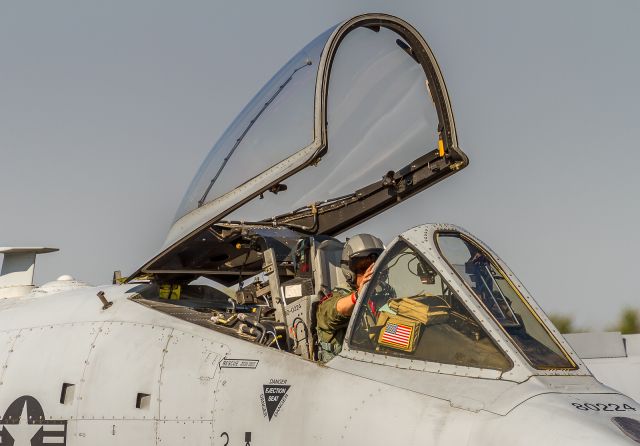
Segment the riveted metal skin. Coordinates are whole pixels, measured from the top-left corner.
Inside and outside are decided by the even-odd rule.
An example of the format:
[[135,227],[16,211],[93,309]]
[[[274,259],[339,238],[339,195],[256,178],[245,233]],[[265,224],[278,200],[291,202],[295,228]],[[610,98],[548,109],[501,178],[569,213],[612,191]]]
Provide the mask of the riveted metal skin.
[[[392,357],[352,349],[348,343],[355,321],[353,317],[342,352],[324,365],[291,353],[249,341],[215,326],[207,312],[160,299],[156,284],[70,287],[51,293],[36,293],[0,299],[0,445],[55,444],[70,446],[156,445],[368,445],[441,446],[638,445],[628,434],[640,423],[640,403],[598,382],[553,326],[509,268],[485,245],[460,227],[444,224],[425,224],[406,231],[391,242],[390,247],[403,240],[429,260],[513,365],[500,371]],[[340,209],[331,209],[339,218],[318,217],[318,226],[334,235],[371,217],[399,198],[409,197],[465,166],[468,160],[458,148],[452,111],[442,76],[430,50],[418,32],[403,20],[383,14],[365,14],[339,24],[325,45],[317,77],[313,143],[242,186],[198,208],[175,223],[162,250],[142,268],[152,273],[204,275],[218,273],[203,261],[226,263],[227,257],[211,260],[210,244],[183,246],[194,237],[203,236],[217,221],[283,178],[311,164],[326,147],[326,99],[332,59],[344,35],[357,27],[388,27],[407,40],[429,81],[441,125],[442,155],[438,149],[426,155],[428,165],[437,154],[444,169],[433,170],[413,162],[409,174],[422,170],[422,185],[395,196],[376,182],[370,205],[340,215]],[[500,326],[440,255],[435,241],[438,231],[457,232],[474,241],[494,259],[575,365],[572,370],[538,370],[531,365]],[[186,258],[163,264],[161,258],[190,250]],[[281,238],[296,242],[289,229],[274,228]],[[227,246],[248,255],[254,248],[243,248],[241,243]],[[95,295],[108,296],[109,309]],[[245,273],[248,277],[262,272],[258,269]],[[61,395],[61,389],[73,389],[72,393]],[[225,273],[236,274],[233,264]],[[273,263],[285,262],[276,254]],[[260,264],[255,250],[253,264]]]
[[589,369],[597,379],[640,402],[640,381],[638,377],[640,373],[640,334],[600,333],[577,333],[564,336],[586,364]]
[[[587,368],[551,322],[523,285],[502,259],[497,255],[483,242],[461,227],[449,224],[428,224],[415,227],[403,233],[400,237],[405,240],[423,254],[432,264],[436,266],[446,280],[458,294],[465,305],[481,323],[489,334],[509,357],[513,363],[513,369],[504,373],[502,378],[521,382],[533,375],[550,375],[585,376],[590,374]],[[437,232],[448,232],[461,234],[474,242],[492,257],[509,278],[523,297],[571,359],[577,366],[575,370],[541,370],[533,368],[519,352],[510,339],[494,318],[487,311],[459,277],[442,257],[436,243],[436,236]]]
[[[323,366],[287,352],[255,344],[207,327],[201,320],[190,321],[143,304],[146,285],[133,285],[78,289],[46,297],[37,294],[0,301],[0,416],[4,412],[7,434],[19,432],[13,425],[20,413],[6,412],[27,397],[37,400],[44,411],[43,431],[53,435],[64,435],[65,445],[104,445],[221,444],[244,441],[248,434],[254,443],[322,445],[385,444],[394,441],[417,446],[426,443],[437,445],[464,444],[481,446],[501,444],[502,432],[518,427],[532,426],[544,436],[571,435],[565,426],[587,428],[597,439],[609,438],[611,444],[622,444],[629,439],[618,429],[612,432],[604,412],[585,412],[574,408],[604,403],[640,409],[634,401],[597,382],[580,363],[579,369],[567,374],[534,371],[503,336],[498,326],[491,320],[443,266],[429,239],[435,229],[460,230],[450,225],[430,225],[412,230],[400,236],[430,259],[457,290],[462,299],[510,357],[515,367],[503,372],[400,359],[354,351],[346,346],[342,354]],[[61,405],[59,392],[63,383],[74,383],[74,398]],[[94,296],[102,290],[114,304],[104,312]],[[545,422],[544,408],[552,408],[557,414],[553,427]],[[136,404],[139,394],[148,395],[146,404]],[[533,437],[518,444],[539,445]],[[372,420],[386,420],[371,430]],[[631,409],[624,416],[639,418]]]
[[[519,404],[541,393],[570,391],[578,393],[607,392],[591,375],[587,368],[552,324],[507,265],[483,243],[463,228],[448,224],[424,224],[408,230],[392,241],[387,247],[386,253],[398,242],[407,243],[421,253],[438,271],[496,344],[510,359],[513,367],[504,372],[493,370],[436,363],[377,354],[354,349],[348,344],[353,326],[349,329],[341,356],[330,362],[327,366],[384,382],[398,382],[398,376],[403,376],[403,386],[413,391],[424,392],[434,397],[447,399],[452,405],[474,411],[487,410],[491,412],[506,415]],[[491,255],[516,286],[520,292],[576,365],[575,370],[539,370],[533,367],[519,351],[505,332],[442,257],[436,244],[435,237],[438,232],[459,233],[470,239]],[[363,301],[359,301],[353,313],[357,312]],[[377,265],[384,264],[384,253]],[[361,293],[366,295],[366,287]]]

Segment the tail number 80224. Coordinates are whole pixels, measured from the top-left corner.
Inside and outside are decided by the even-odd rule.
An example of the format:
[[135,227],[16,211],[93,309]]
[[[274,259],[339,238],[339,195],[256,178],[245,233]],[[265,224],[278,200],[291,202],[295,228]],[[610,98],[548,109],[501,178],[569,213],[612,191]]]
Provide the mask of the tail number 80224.
[[632,411],[636,413],[637,409],[625,403],[621,405],[613,403],[587,403],[583,404],[579,403],[572,403],[572,406],[579,410],[584,411],[594,411],[615,412],[619,412]]

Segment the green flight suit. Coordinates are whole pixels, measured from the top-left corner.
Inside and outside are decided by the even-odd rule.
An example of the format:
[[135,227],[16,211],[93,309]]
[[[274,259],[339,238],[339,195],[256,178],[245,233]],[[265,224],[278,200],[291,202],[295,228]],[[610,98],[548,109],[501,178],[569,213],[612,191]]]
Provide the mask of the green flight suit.
[[337,310],[337,302],[344,297],[352,294],[356,289],[348,288],[334,288],[328,298],[320,303],[317,310],[316,325],[317,336],[320,345],[319,354],[319,360],[323,362],[328,361],[340,353],[349,322],[351,316],[340,315]]

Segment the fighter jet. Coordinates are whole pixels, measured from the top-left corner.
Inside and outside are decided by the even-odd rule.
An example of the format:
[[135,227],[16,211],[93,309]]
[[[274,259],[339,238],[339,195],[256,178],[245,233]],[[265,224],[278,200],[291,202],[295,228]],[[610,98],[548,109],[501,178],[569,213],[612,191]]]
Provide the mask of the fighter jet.
[[[125,280],[115,276],[113,285],[94,287],[63,277],[51,286],[31,289],[33,258],[40,248],[22,248],[27,262],[12,261],[11,278],[0,283],[8,297],[0,300],[0,445],[389,445],[631,445],[640,443],[640,403],[598,382],[509,268],[487,245],[462,228],[448,224],[420,224],[392,239],[376,262],[372,280],[361,290],[340,354],[326,363],[319,362],[314,313],[321,299],[344,282],[340,234],[462,170],[469,161],[458,145],[450,99],[436,59],[422,36],[407,21],[384,14],[364,14],[334,26],[309,43],[272,78],[231,124],[201,166],[179,207],[166,241],[156,254]],[[235,289],[232,297],[211,286],[192,283],[202,277]]]

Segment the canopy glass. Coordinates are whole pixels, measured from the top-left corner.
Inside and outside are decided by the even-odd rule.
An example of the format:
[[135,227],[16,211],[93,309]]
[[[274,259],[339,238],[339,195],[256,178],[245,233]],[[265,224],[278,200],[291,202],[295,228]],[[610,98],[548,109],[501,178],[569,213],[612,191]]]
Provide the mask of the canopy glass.
[[468,367],[491,369],[506,371],[512,368],[512,364],[487,333],[471,312],[464,305],[457,294],[447,283],[435,267],[428,262],[421,254],[403,241],[398,241],[382,259],[363,297],[364,301],[357,315],[350,345],[352,349],[366,351],[382,355]]
[[[438,147],[438,115],[429,92],[426,75],[422,68],[405,49],[407,45],[396,32],[383,28],[376,32],[368,28],[358,28],[347,35],[338,48],[331,70],[327,102],[327,151],[317,163],[297,173],[283,182],[288,189],[276,194],[268,193],[239,209],[228,218],[235,220],[258,220],[286,213],[315,202],[320,202],[350,194],[362,187],[379,180],[389,171],[397,170]],[[289,137],[279,134],[282,139]]]
[[317,69],[321,54],[325,44],[335,27],[333,27],[316,38],[291,59],[258,93],[232,123],[212,149],[197,172],[180,205],[176,214],[176,220],[194,210],[236,188],[247,180],[256,176],[310,144],[314,138],[314,100]]
[[436,240],[439,249],[445,259],[502,327],[525,357],[535,368],[543,370],[560,369],[573,369],[577,368],[517,289],[491,256],[470,240],[457,233],[439,233]]
[[211,236],[211,228],[220,222],[279,226],[302,232],[333,236],[364,221],[445,178],[467,165],[467,157],[458,149],[452,111],[444,82],[435,58],[418,32],[401,19],[383,14],[366,14],[353,18],[322,33],[289,61],[265,86],[237,117],[215,145],[198,171],[178,209],[174,223],[159,253],[135,273],[202,274],[214,278],[218,270],[211,264],[199,264],[199,256],[206,252],[216,252],[225,241]]

